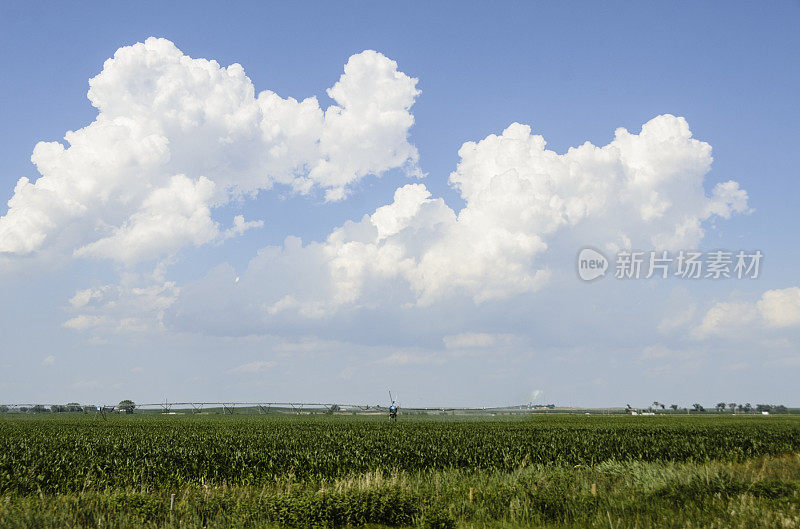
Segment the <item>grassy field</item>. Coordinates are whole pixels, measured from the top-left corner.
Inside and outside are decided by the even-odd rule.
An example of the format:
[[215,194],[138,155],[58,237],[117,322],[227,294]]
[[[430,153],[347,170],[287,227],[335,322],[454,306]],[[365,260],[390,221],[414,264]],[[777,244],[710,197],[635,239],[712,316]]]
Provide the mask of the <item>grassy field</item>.
[[83,415],[8,415],[0,417],[0,527],[231,527],[310,526],[535,527],[800,527],[800,417],[601,416],[555,416],[519,418],[468,418],[403,417],[395,424],[382,417],[316,416],[111,416],[107,421]]

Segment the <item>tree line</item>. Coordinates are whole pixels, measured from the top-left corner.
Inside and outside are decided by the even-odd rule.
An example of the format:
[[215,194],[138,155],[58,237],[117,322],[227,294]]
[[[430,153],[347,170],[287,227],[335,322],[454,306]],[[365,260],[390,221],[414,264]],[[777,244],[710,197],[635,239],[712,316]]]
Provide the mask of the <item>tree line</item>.
[[[757,404],[754,406],[750,403],[719,402],[714,406],[714,410],[721,413],[728,410],[732,413],[761,413],[765,412],[772,413],[788,413],[789,409],[785,405],[763,404]],[[666,411],[668,407],[672,412],[694,412],[701,413],[706,412],[706,408],[699,403],[695,403],[690,407],[681,407],[677,404],[672,404],[668,405],[655,400],[646,410],[652,412],[659,410]],[[630,412],[634,411],[630,404],[626,404],[626,411]]]
[[[75,402],[70,403],[63,405],[52,405],[48,407],[43,405],[21,406],[17,409],[23,413],[64,413],[87,412],[94,412],[98,411],[109,412],[118,411],[130,414],[134,412],[136,405],[134,401],[126,399],[121,401],[117,406],[85,406]],[[7,405],[0,405],[0,413],[8,413],[10,410]]]

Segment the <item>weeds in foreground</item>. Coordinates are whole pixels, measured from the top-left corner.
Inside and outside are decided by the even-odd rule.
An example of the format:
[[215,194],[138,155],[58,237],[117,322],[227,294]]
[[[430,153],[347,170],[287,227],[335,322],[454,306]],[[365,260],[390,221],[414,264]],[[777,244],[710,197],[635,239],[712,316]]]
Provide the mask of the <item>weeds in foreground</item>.
[[6,495],[0,498],[0,528],[56,527],[202,527],[217,528],[286,526],[299,527],[380,526],[413,526],[442,529],[461,527],[523,527],[686,528],[691,527],[746,528],[800,528],[800,454],[754,458],[741,462],[668,463],[607,461],[594,466],[521,465],[513,471],[489,471],[375,472],[329,480],[305,481],[288,476],[264,486],[190,485],[177,490],[160,493],[128,489],[95,490],[65,494]]

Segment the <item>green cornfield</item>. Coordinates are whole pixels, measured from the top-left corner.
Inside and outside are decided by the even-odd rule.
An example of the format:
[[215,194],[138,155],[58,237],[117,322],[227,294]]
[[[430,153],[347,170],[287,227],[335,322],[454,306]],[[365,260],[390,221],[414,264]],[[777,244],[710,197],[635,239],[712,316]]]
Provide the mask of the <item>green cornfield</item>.
[[[393,423],[383,417],[317,416],[167,416],[151,415],[111,416],[106,420],[80,415],[6,416],[0,420],[0,525],[27,527],[46,522],[38,516],[56,516],[51,523],[75,526],[167,526],[358,525],[377,523],[388,525],[419,525],[451,527],[477,520],[591,526],[606,511],[621,516],[630,508],[625,499],[640,486],[663,507],[688,487],[699,487],[698,498],[753,497],[753,501],[796,508],[798,476],[741,481],[733,475],[759,461],[766,465],[800,453],[800,419],[792,417],[701,417],[555,416],[499,419],[471,418],[461,420],[406,416]],[[657,468],[670,470],[685,489],[658,489]],[[693,476],[703,468],[716,468],[714,480],[698,481]],[[626,467],[634,477],[648,468],[646,481],[626,482]],[[598,496],[598,483],[609,490]],[[616,493],[620,499],[608,504]]]

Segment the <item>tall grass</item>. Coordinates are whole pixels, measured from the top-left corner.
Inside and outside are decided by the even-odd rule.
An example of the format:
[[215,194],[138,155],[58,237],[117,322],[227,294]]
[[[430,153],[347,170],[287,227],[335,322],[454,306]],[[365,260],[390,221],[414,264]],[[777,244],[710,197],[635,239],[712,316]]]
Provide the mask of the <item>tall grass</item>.
[[176,492],[172,511],[169,507],[172,493],[114,489],[69,494],[13,496],[0,496],[0,527],[253,527],[276,526],[317,527],[381,525],[436,527],[733,527],[800,527],[800,455],[771,456],[740,462],[675,463],[607,462],[591,467],[522,466],[514,471],[489,471],[467,472],[459,470],[386,474],[378,472],[313,483],[286,479],[258,487],[214,485],[188,486]]

